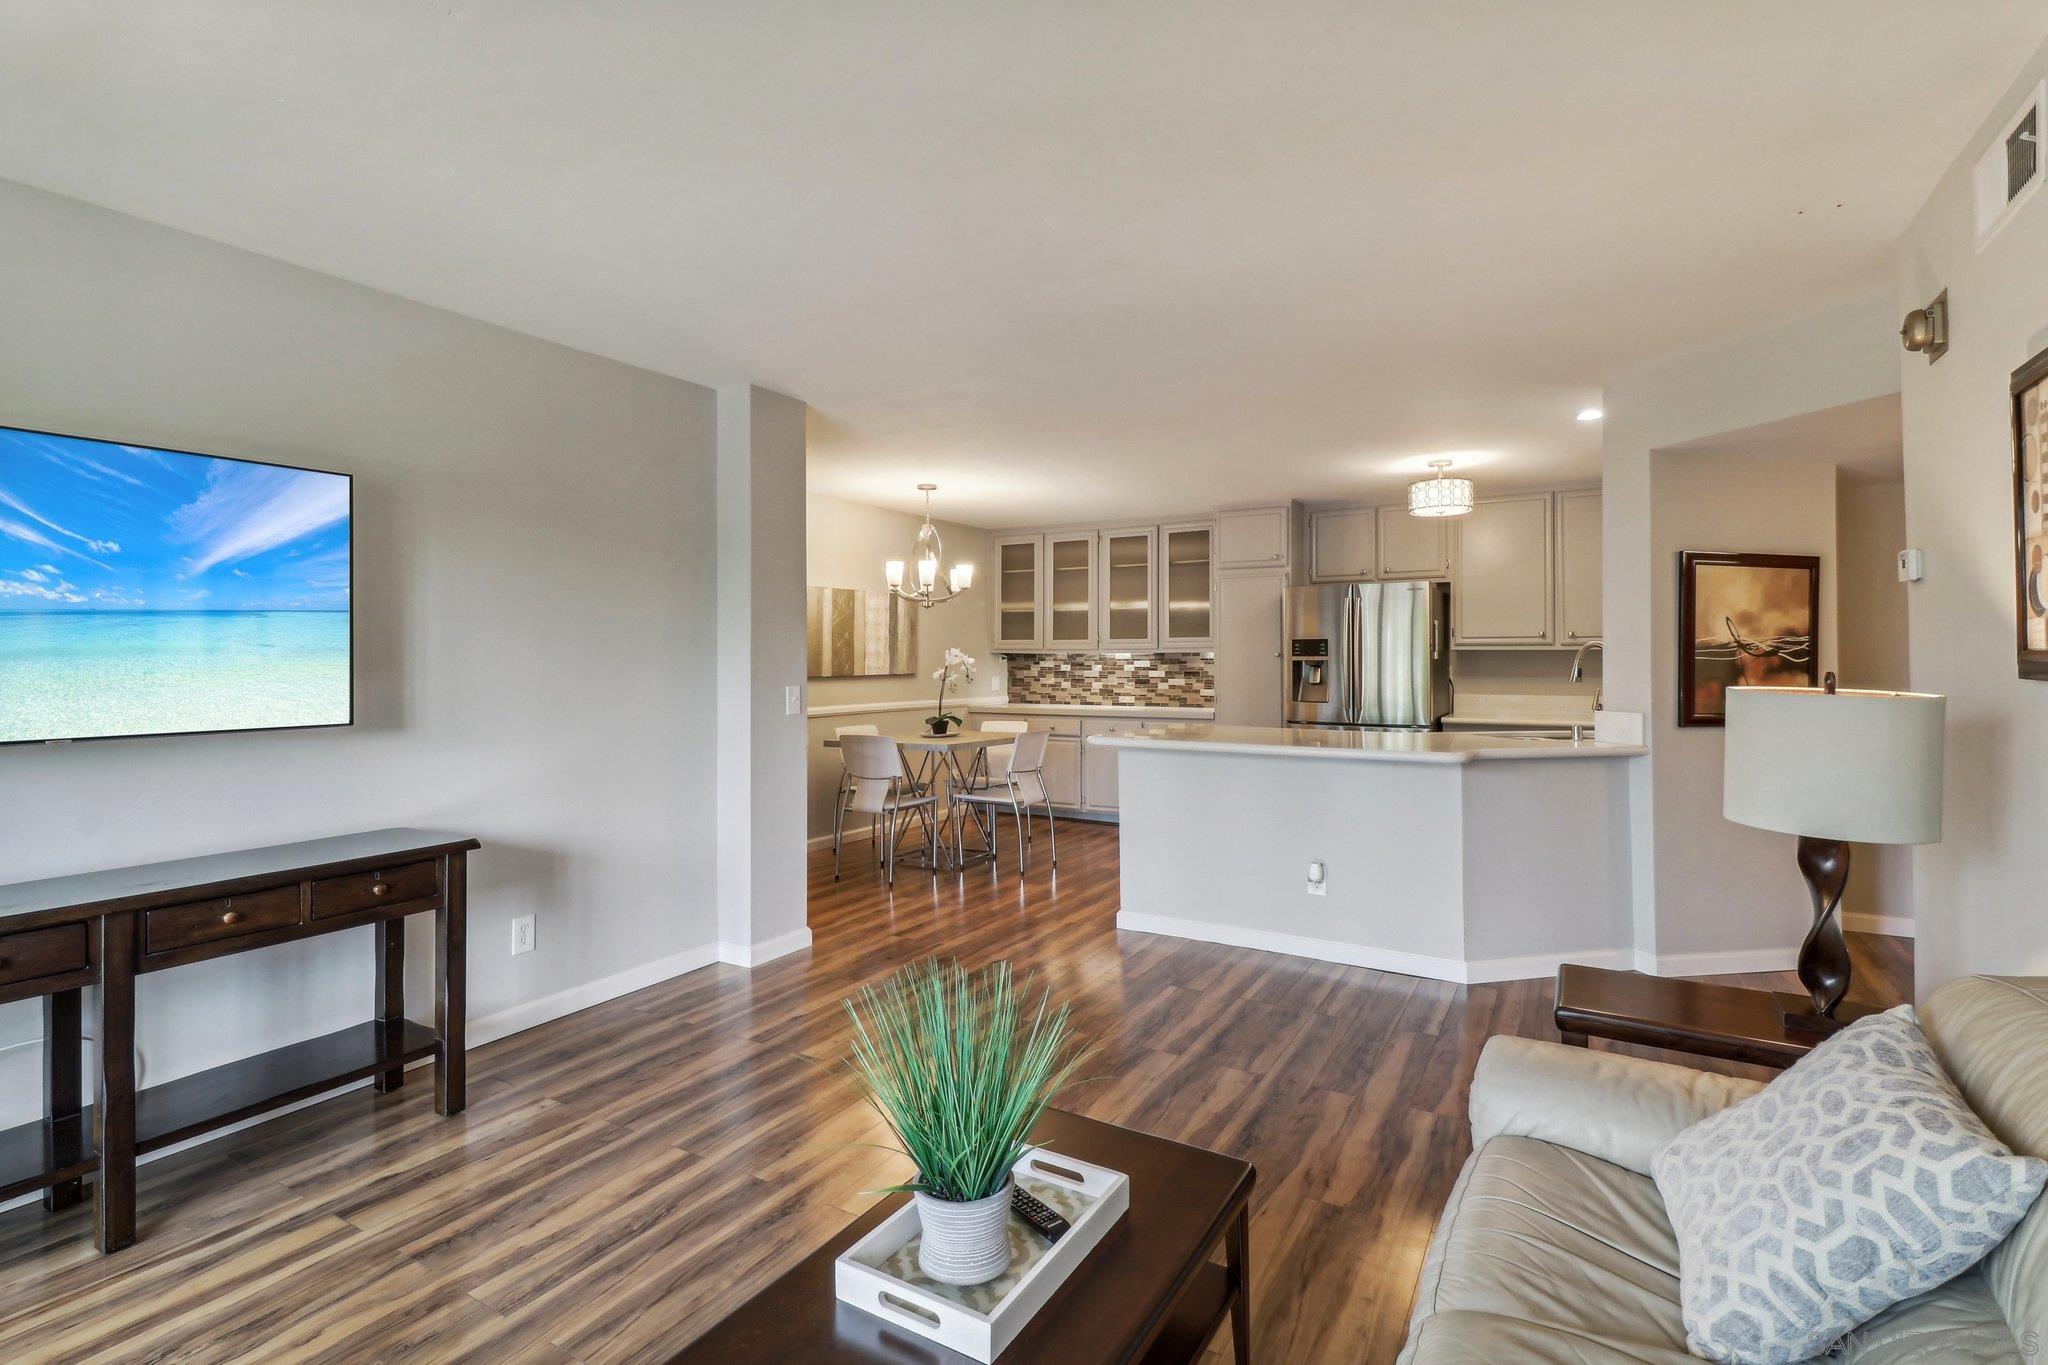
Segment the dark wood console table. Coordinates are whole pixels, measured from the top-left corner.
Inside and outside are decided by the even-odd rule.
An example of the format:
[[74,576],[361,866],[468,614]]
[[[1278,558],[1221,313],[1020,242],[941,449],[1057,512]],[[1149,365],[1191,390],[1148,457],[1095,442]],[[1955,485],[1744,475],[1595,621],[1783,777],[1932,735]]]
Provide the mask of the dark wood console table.
[[[438,831],[393,829],[0,887],[0,1003],[41,996],[44,1003],[44,1118],[0,1133],[0,1200],[42,1189],[45,1207],[58,1210],[80,1202],[87,1177],[94,1183],[95,1241],[103,1253],[135,1242],[135,1163],[140,1155],[369,1076],[379,1092],[400,1087],[407,1063],[431,1056],[436,1061],[436,1108],[446,1116],[464,1108],[466,854],[481,846],[473,837]],[[368,1022],[138,1091],[134,1082],[135,979],[138,974],[371,924],[376,928],[375,1008]],[[428,911],[435,915],[436,1029],[429,1031],[404,1016],[404,919]],[[97,985],[95,1097],[89,1105],[82,1094],[83,987]]]

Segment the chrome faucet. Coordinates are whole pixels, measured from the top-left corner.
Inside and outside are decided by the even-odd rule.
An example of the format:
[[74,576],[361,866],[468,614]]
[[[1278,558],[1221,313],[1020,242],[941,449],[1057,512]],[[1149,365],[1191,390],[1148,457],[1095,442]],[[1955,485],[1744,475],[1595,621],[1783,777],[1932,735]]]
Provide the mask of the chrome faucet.
[[[1574,656],[1569,675],[1569,681],[1576,683],[1583,681],[1584,675],[1584,657],[1589,650],[1598,650],[1604,653],[1604,642],[1600,639],[1588,639],[1580,645]],[[1596,686],[1593,709],[1597,712],[1603,709],[1602,691]],[[1583,726],[1575,724],[1572,728],[1572,738],[1575,743],[1581,741]]]

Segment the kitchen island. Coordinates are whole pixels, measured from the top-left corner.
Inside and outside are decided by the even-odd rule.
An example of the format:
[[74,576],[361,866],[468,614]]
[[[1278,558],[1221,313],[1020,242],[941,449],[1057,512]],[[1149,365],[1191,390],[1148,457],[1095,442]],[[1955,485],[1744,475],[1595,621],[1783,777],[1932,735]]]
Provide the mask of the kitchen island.
[[1564,960],[1612,967],[1631,964],[1626,759],[1648,752],[1637,745],[1484,735],[1171,724],[1093,736],[1088,743],[1117,750],[1122,823],[1120,928],[1253,948],[1461,983],[1547,976]]

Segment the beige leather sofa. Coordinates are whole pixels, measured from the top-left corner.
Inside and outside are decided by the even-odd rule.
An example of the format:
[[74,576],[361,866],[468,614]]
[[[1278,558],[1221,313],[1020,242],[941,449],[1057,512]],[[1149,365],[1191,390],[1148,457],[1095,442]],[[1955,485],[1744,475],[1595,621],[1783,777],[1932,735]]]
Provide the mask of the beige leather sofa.
[[[1673,1065],[1517,1038],[1490,1039],[1478,1064],[1469,1107],[1475,1149],[1448,1200],[1424,1266],[1402,1365],[1596,1365],[1689,1361],[1679,1307],[1676,1242],[1649,1171],[1652,1156],[1678,1131],[1761,1086]],[[1830,1360],[1863,1365],[2048,1365],[2048,1196],[2042,1197],[2012,1236],[1973,1270],[1922,1297],[1897,1305],[1858,1330]],[[1929,1037],[1967,1099],[1998,1137],[2016,1151],[2048,1156],[2048,979],[1970,977],[1941,987],[1919,1012]]]

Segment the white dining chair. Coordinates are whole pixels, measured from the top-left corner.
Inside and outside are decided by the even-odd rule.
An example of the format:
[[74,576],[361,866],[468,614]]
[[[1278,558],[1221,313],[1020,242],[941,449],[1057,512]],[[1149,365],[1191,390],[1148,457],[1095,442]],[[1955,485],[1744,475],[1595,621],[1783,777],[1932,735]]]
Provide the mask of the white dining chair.
[[[871,816],[871,839],[879,836],[887,883],[893,887],[897,851],[904,828],[912,820],[919,822],[924,832],[928,856],[935,851],[939,843],[934,793],[916,791],[904,766],[901,747],[895,739],[878,735],[850,734],[840,742],[848,777],[849,793],[841,808],[840,822],[846,812],[865,813]],[[839,873],[835,831],[835,881]],[[936,870],[937,858],[929,856],[926,861]]]
[[834,802],[833,846],[835,861],[835,880],[838,880],[843,822],[851,781],[850,773],[847,766],[844,742],[849,735],[877,735],[880,731],[875,723],[841,725],[834,727],[834,737],[840,744],[840,771],[836,786]]
[[999,816],[1005,808],[1011,813],[1016,831],[1020,874],[1028,867],[1029,821],[1034,808],[1043,807],[1050,838],[1051,865],[1057,867],[1057,838],[1053,810],[1043,773],[1048,731],[1028,729],[1016,735],[1002,780],[952,792],[956,867],[964,862],[964,823],[971,810],[979,828],[984,813],[990,822],[983,832],[993,865],[999,845]]
[[[979,754],[979,777],[986,782],[1000,781],[1007,773],[1014,750],[1014,742],[985,748]],[[1022,734],[1030,729],[1029,721],[1016,719],[988,719],[979,721],[976,728],[986,732],[1006,734]]]

